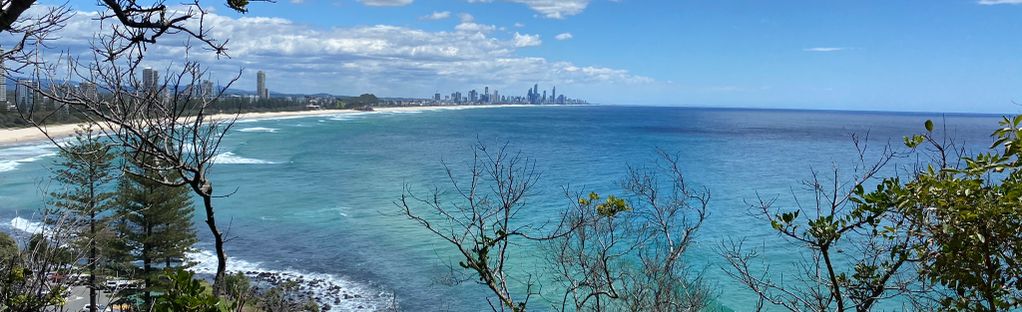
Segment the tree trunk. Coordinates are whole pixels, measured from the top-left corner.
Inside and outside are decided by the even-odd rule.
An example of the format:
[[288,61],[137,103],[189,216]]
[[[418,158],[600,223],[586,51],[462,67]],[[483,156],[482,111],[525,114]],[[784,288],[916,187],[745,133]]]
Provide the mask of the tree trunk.
[[151,277],[152,265],[151,267],[152,260],[150,255],[152,247],[152,241],[153,237],[152,230],[153,224],[152,226],[151,220],[146,220],[145,239],[146,243],[143,243],[142,257],[143,263],[143,271],[145,291],[144,296],[145,306],[148,310],[152,308],[152,299],[151,292],[152,284]]
[[[214,209],[212,205],[212,196],[211,191],[203,191],[201,193],[206,214],[206,223],[214,239],[214,243],[217,260],[217,269],[213,286],[213,291],[214,295],[219,296],[223,295],[224,285],[223,285],[226,272],[227,255],[224,249],[224,242],[222,233],[219,230],[216,223]],[[212,188],[205,188],[209,190]]]
[[96,241],[96,226],[95,222],[96,214],[94,207],[90,213],[90,228],[91,238],[89,243],[90,245],[90,255],[89,260],[90,264],[89,268],[90,274],[89,299],[91,312],[97,312],[96,273],[96,264],[97,258]]

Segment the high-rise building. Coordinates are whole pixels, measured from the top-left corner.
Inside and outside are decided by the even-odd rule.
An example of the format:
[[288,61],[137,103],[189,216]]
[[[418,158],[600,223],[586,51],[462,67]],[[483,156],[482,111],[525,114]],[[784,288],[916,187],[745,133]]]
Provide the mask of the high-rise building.
[[98,100],[98,89],[96,84],[89,82],[81,82],[79,85],[79,90],[82,96],[90,100]]
[[15,96],[15,103],[17,107],[23,110],[27,110],[30,106],[34,104],[35,97],[35,93],[33,89],[36,85],[34,81],[26,79],[22,79],[17,81]]
[[201,86],[200,90],[202,98],[209,99],[213,97],[214,97],[213,84],[210,80],[203,80],[201,84]]
[[259,99],[269,99],[269,93],[266,87],[266,77],[264,71],[257,71],[257,95]]
[[[0,78],[0,109],[7,108],[7,94],[6,79]],[[3,60],[4,59],[0,58],[0,71],[4,71]],[[5,51],[2,49],[0,49],[0,55]]]
[[143,69],[142,77],[143,75],[143,88],[148,91],[152,91],[157,89],[158,79],[158,71],[155,70],[149,67]]
[[[7,98],[7,88],[5,79],[0,78],[0,108],[5,108],[8,101]],[[2,53],[2,50],[0,50],[0,53]]]
[[441,94],[439,93],[435,93],[434,96],[434,101],[438,102],[441,101]]
[[551,96],[550,95],[551,102],[556,102],[557,96],[556,91],[556,87],[555,85],[552,89]]

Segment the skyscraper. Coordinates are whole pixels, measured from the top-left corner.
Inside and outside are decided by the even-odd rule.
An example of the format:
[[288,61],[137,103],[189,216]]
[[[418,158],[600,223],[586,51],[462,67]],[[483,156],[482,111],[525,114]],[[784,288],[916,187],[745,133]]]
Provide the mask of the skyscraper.
[[[0,109],[5,108],[6,108],[7,100],[7,90],[6,83],[5,79],[0,79]],[[3,52],[1,51],[0,51],[1,54]]]
[[[6,79],[0,79],[0,109],[7,109],[7,96]],[[3,71],[3,61],[4,60],[0,59],[0,71]],[[2,49],[0,49],[0,55],[5,51]]]
[[142,77],[143,79],[143,88],[148,91],[152,91],[157,89],[158,71],[154,70],[149,67],[143,69]]
[[36,85],[34,81],[26,79],[22,79],[17,81],[15,99],[15,103],[19,108],[23,110],[27,110],[30,106],[34,104],[34,100],[35,94],[33,90],[32,90]]
[[556,91],[556,87],[555,85],[552,89],[551,96],[550,95],[551,102],[557,103],[556,102],[557,96]]
[[264,71],[257,71],[257,96],[261,99],[269,99],[268,91],[266,87],[266,77]]
[[82,96],[88,99],[93,100],[98,100],[98,89],[95,83],[88,82],[81,82],[79,85],[79,91],[81,92]]
[[213,83],[209,80],[203,80],[201,86],[200,90],[202,98],[206,99],[210,99],[214,96],[213,89]]

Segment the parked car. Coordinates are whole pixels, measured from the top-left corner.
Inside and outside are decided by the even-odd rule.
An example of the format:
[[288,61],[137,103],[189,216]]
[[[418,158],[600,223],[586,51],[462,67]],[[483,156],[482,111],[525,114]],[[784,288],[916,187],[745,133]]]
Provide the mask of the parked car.
[[[96,306],[96,311],[105,312],[109,311],[109,309],[104,305],[100,304]],[[91,312],[90,306],[89,304],[85,304],[80,311],[83,312]]]

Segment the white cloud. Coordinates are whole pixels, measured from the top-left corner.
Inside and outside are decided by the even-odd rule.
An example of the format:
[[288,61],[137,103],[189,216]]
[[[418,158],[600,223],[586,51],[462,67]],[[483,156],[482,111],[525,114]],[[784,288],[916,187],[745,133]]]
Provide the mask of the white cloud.
[[428,20],[441,20],[449,18],[451,16],[451,12],[447,11],[443,11],[441,12],[434,12],[429,15],[421,17],[421,19]]
[[[568,16],[577,15],[585,10],[591,0],[503,0],[506,1],[524,4],[541,15],[547,18],[562,19]],[[467,0],[471,3],[486,3],[493,2],[493,0]]]
[[808,52],[836,52],[845,50],[848,48],[840,47],[811,47],[813,48],[809,48],[803,49],[803,51]]
[[548,18],[561,19],[567,16],[577,15],[586,9],[590,1],[591,0],[511,0],[511,1],[525,4],[535,11],[536,11]]
[[522,47],[539,46],[542,42],[539,35],[531,35],[525,34],[525,35],[515,32],[513,39],[515,47]]
[[572,39],[573,37],[573,35],[569,32],[565,32],[567,33],[562,33],[555,36],[555,39],[558,40],[562,41]]
[[525,26],[523,23],[517,22],[512,25],[517,28],[521,28]]
[[360,0],[358,1],[368,6],[403,6],[411,4],[415,0]]
[[[516,33],[512,35],[489,31],[469,31],[466,25],[473,24],[481,30],[493,29],[491,25],[476,24],[473,19],[459,25],[461,29],[434,31],[387,25],[327,28],[294,22],[288,19],[249,16],[231,17],[212,13],[206,17],[205,23],[218,26],[211,29],[210,36],[222,40],[230,39],[229,52],[232,58],[220,59],[197,46],[189,52],[181,46],[186,37],[182,35],[165,35],[158,44],[149,46],[146,65],[158,68],[180,63],[183,55],[208,65],[216,80],[224,81],[243,67],[246,71],[234,89],[254,90],[256,69],[266,72],[271,92],[354,94],[373,92],[382,96],[427,96],[438,90],[464,90],[485,85],[508,94],[519,94],[534,83],[583,88],[588,88],[597,83],[618,84],[644,84],[654,82],[651,78],[636,75],[622,69],[578,65],[567,61],[553,61],[540,57],[517,56],[519,49],[542,44],[540,35]],[[69,50],[72,55],[85,56],[89,51],[88,43],[100,29],[97,12],[78,12],[60,34],[61,40],[52,42],[53,49]]]
[[491,32],[497,28],[496,26],[492,25],[481,24],[473,22],[462,22],[455,26],[455,29],[462,32],[475,33],[487,33]]
[[978,3],[982,5],[988,5],[1007,4],[1022,4],[1022,0],[979,0]]

